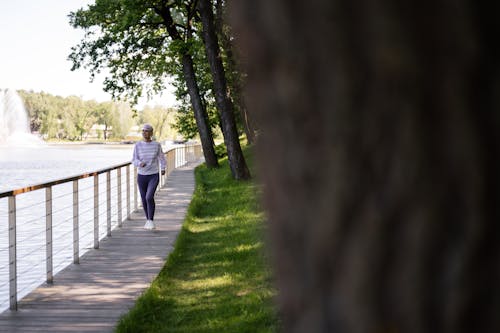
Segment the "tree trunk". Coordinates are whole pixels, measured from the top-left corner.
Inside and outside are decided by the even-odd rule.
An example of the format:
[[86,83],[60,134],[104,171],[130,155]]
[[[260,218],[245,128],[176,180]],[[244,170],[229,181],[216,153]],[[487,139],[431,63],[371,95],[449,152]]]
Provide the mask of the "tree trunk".
[[240,144],[234,116],[233,105],[227,94],[227,87],[224,69],[221,59],[218,42],[214,27],[214,21],[211,2],[208,0],[199,0],[197,7],[200,13],[203,29],[203,33],[205,48],[211,71],[214,84],[215,95],[217,107],[219,111],[223,129],[224,141],[226,145],[230,167],[234,179],[239,180],[245,180],[250,178],[250,173],[243,155]]
[[223,0],[216,0],[216,9],[215,28],[220,39],[223,51],[224,51],[227,61],[227,72],[232,76],[232,89],[230,94],[232,97],[235,104],[237,105],[240,112],[241,121],[249,144],[255,144],[255,128],[248,112],[243,94],[242,83],[242,78],[236,62],[236,61],[233,51],[233,45],[228,35],[224,30],[224,21]]
[[205,107],[202,102],[201,99],[198,86],[196,81],[192,58],[189,54],[184,54],[182,57],[183,72],[194,111],[196,123],[202,144],[205,160],[207,167],[218,167],[218,162],[214,147],[214,143],[212,133],[208,123],[208,116]]
[[[199,92],[199,88],[196,79],[192,57],[185,48],[181,57],[183,72],[194,113],[195,118],[203,150],[206,165],[210,168],[218,167],[218,162],[214,147],[212,132],[208,123],[208,117],[205,106],[202,102]],[[181,34],[177,30],[170,12],[170,7],[167,6],[154,9],[162,18],[169,34],[172,39],[183,41]]]
[[500,332],[500,204],[500,114],[498,110],[500,93],[499,4],[464,0],[403,2],[392,0],[352,2],[348,0],[258,0],[252,1],[232,0],[231,21],[240,41],[239,47],[248,60],[247,106],[260,125],[257,153],[260,177],[264,185],[264,201],[270,221],[270,241],[279,293],[278,299],[285,332]]

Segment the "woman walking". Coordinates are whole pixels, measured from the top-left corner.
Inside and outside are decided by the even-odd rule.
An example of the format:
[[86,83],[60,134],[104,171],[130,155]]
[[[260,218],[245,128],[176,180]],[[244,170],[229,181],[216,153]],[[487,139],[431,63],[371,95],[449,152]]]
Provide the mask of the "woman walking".
[[134,147],[133,158],[132,162],[134,166],[138,168],[138,172],[137,181],[146,218],[145,229],[155,229],[154,219],[155,207],[154,195],[159,182],[159,170],[161,170],[161,174],[165,175],[166,160],[160,143],[152,140],[153,134],[153,127],[149,124],[144,124],[142,128],[142,135],[144,140],[136,143]]

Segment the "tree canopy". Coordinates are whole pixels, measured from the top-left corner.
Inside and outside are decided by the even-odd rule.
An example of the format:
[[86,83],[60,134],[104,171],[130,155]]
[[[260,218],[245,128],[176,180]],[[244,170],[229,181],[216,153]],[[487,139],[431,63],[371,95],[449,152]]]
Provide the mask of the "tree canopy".
[[70,22],[73,27],[85,29],[85,37],[80,44],[72,48],[72,52],[69,57],[73,64],[73,70],[83,67],[88,69],[92,78],[98,73],[105,69],[109,72],[104,81],[104,90],[111,93],[114,98],[125,97],[135,102],[144,94],[160,93],[165,87],[165,81],[170,73],[169,66],[172,66],[172,51],[177,47],[187,47],[167,42],[168,34],[160,18],[154,10],[156,1],[127,1],[97,0],[95,3],[70,14]]
[[191,54],[192,50],[192,16],[194,12],[194,1],[178,1],[96,0],[94,4],[70,14],[70,23],[76,28],[86,29],[85,37],[79,45],[74,47],[70,57],[76,69],[82,66],[88,68],[93,76],[104,68],[110,71],[104,82],[104,89],[116,97],[123,96],[135,103],[140,95],[161,92],[165,85],[165,80],[176,72],[174,68],[181,63],[183,79],[188,90],[206,162],[210,168],[218,165],[214,147],[213,137],[205,106],[201,97]]
[[43,92],[37,92],[20,90],[18,92],[22,99],[30,120],[30,128],[32,132],[36,132],[47,140],[55,139],[77,141],[86,140],[94,127],[98,125],[99,129],[95,131],[99,139],[106,140],[110,139],[117,140],[125,139],[134,125],[140,122],[149,122],[155,125],[155,134],[158,139],[174,139],[179,135],[174,126],[177,110],[159,106],[151,107],[147,106],[141,111],[133,110],[128,103],[117,101],[98,102],[94,100],[84,100],[77,96],[62,97]]
[[[227,85],[220,82],[228,82],[221,62],[215,71],[213,66],[208,66],[210,54],[221,54],[214,31],[213,16],[213,4],[206,0],[206,6],[200,6],[200,2],[191,0],[181,1],[96,0],[95,3],[70,14],[70,22],[74,28],[84,28],[86,32],[84,39],[73,48],[69,58],[73,61],[73,70],[83,67],[88,69],[92,77],[106,68],[106,75],[103,88],[115,97],[125,98],[135,103],[142,94],[160,93],[165,87],[166,80],[174,78],[181,103],[187,102],[186,91],[192,108],[182,104],[177,127],[189,136],[193,136],[192,123],[186,115],[192,110],[198,133],[201,139],[206,162],[209,167],[217,166],[213,140],[213,129],[217,124],[221,127],[228,153],[232,174],[237,179],[247,179],[249,175],[239,143],[239,133]],[[213,110],[214,100],[219,112],[215,118]],[[212,20],[210,25],[202,24],[204,17]],[[224,103],[221,103],[217,96],[224,97]],[[207,35],[207,27],[210,27],[211,34]],[[209,45],[210,39],[216,42]]]

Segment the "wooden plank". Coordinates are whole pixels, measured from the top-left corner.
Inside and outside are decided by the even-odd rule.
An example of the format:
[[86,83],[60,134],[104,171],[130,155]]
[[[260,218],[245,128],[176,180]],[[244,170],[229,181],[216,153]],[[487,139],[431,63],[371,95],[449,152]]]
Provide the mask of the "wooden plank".
[[115,229],[111,237],[101,241],[99,249],[93,249],[85,253],[80,259],[80,264],[72,264],[55,275],[52,285],[43,284],[20,301],[18,305],[18,311],[7,310],[0,314],[0,331],[4,332],[112,332],[121,315],[125,314],[134,304],[136,299],[149,285],[162,268],[179,232],[194,189],[194,163],[172,172],[167,182],[167,187],[157,193],[156,204],[155,222],[157,229],[153,231],[143,229],[144,219],[142,211],[132,213],[130,220],[124,222],[123,227]]

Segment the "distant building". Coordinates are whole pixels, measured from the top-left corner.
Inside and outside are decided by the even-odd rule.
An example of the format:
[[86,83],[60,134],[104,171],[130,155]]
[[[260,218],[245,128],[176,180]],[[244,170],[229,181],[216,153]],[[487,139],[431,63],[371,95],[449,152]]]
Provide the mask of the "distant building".
[[93,124],[87,136],[88,139],[105,139],[105,140],[110,137],[111,134],[112,136],[112,126],[105,127],[107,126],[103,124]]

